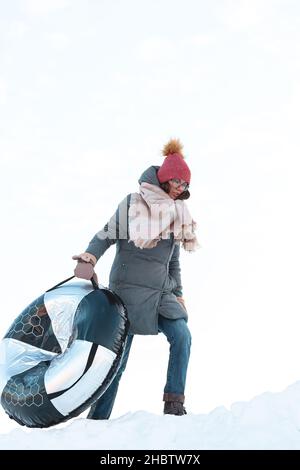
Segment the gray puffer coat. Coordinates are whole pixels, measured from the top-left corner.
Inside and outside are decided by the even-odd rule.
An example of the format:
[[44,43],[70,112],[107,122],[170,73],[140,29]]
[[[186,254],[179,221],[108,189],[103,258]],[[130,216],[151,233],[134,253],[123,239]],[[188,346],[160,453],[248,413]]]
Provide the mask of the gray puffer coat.
[[[130,324],[130,334],[153,335],[158,334],[158,314],[170,319],[183,318],[187,320],[187,312],[175,298],[182,296],[182,290],[179,259],[180,247],[179,242],[174,240],[173,233],[170,239],[163,239],[159,241],[156,247],[149,249],[141,249],[136,247],[133,242],[128,242],[128,211],[130,203],[131,193],[120,202],[115,213],[107,224],[93,238],[85,251],[94,255],[98,260],[112,244],[116,244],[116,253],[109,277],[109,288],[119,295],[127,307]],[[140,176],[139,183],[145,182],[159,186],[156,170],[160,167],[152,166]]]

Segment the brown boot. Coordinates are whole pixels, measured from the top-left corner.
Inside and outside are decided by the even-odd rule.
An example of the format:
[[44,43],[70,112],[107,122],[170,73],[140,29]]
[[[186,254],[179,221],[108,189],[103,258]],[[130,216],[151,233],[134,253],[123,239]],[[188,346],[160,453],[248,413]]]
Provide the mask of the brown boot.
[[163,400],[165,402],[164,407],[164,414],[169,414],[173,415],[180,416],[187,414],[185,407],[183,405],[185,396],[181,394],[168,393],[164,393]]

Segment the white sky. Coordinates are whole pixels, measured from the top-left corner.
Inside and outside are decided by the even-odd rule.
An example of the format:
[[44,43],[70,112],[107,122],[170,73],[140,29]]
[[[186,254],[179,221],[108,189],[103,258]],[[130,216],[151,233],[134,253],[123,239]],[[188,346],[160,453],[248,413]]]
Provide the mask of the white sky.
[[[264,391],[279,391],[299,378],[299,294],[300,238],[299,215],[300,3],[296,0],[202,0],[100,1],[0,0],[0,121],[1,281],[2,303],[0,323],[2,337],[13,319],[34,299],[48,288],[72,274],[74,263],[71,256],[84,250],[95,232],[102,227],[125,195],[138,189],[137,179],[147,166],[161,163],[160,149],[170,136],[180,137],[185,146],[187,161],[192,171],[190,209],[199,226],[198,235],[203,248],[195,255],[182,253],[183,284],[193,338],[193,347],[186,392],[188,412],[206,412],[215,407],[250,398]],[[139,409],[161,413],[168,349],[165,339],[160,336],[135,338],[131,359],[120,389],[113,416]],[[100,280],[106,286],[114,252],[112,247],[96,267]]]

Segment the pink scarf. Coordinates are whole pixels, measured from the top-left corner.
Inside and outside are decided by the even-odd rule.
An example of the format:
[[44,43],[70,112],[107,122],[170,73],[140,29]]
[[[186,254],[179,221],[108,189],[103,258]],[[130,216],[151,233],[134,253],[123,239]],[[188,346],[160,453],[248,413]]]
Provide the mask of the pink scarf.
[[192,218],[186,204],[183,200],[172,200],[164,190],[157,186],[147,183],[140,184],[140,193],[133,193],[131,197],[131,203],[129,209],[129,241],[133,241],[136,247],[141,248],[154,248],[160,240],[170,238],[170,235],[173,231],[175,240],[181,241],[185,250],[191,252],[200,247],[195,234],[196,223]]

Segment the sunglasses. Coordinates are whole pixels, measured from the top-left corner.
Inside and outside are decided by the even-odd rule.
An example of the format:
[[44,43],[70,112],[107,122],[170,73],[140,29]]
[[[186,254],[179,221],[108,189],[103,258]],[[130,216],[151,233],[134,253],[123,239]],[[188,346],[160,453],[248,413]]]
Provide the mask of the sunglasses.
[[189,187],[189,183],[185,182],[181,182],[180,180],[175,178],[170,180],[175,187],[177,188],[182,187],[185,192]]

